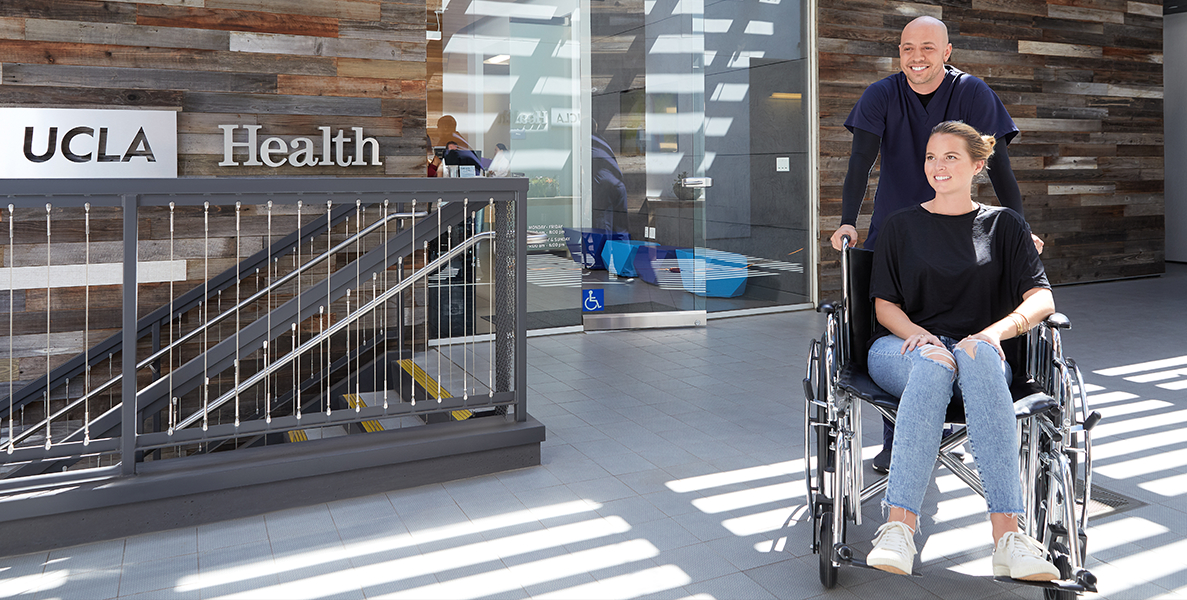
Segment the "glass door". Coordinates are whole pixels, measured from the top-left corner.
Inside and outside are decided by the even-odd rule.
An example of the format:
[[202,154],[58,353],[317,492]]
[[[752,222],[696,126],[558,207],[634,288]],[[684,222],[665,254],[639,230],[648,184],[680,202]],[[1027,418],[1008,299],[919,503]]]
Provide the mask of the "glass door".
[[644,11],[592,2],[590,30],[590,147],[587,163],[588,192],[582,198],[589,225],[574,233],[569,248],[578,252],[582,266],[582,311],[585,330],[705,325],[706,298],[718,292],[719,266],[728,269],[729,259],[705,249],[705,207],[714,191],[706,174],[704,3],[696,0],[657,0]]
[[814,159],[809,142],[808,111],[810,41],[805,34],[806,2],[794,0],[731,1],[727,0],[650,0],[642,4],[590,2],[588,99],[591,145],[582,197],[586,229],[568,243],[583,266],[581,295],[584,329],[661,326],[703,325],[707,314],[729,311],[763,312],[810,305],[811,207],[815,199],[809,177]]

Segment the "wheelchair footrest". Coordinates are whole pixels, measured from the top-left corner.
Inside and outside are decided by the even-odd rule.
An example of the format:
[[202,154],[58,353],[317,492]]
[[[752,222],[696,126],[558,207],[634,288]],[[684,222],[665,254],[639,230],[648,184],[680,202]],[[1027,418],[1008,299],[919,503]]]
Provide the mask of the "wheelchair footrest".
[[[880,570],[875,567],[868,565],[865,561],[865,556],[855,554],[851,547],[843,543],[837,545],[834,549],[834,558],[838,564],[874,570]],[[916,572],[912,572],[911,577],[923,577],[920,573]]]
[[994,576],[995,581],[1070,592],[1098,592],[1095,583],[1095,577],[1086,571],[1082,571],[1079,575],[1076,580],[1032,581],[1015,579],[1004,576]]

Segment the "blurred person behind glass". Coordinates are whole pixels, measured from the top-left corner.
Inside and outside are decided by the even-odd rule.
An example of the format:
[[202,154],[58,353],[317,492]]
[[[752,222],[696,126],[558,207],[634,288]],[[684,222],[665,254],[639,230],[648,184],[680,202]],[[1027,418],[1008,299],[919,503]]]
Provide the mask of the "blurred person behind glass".
[[431,138],[426,134],[427,164],[427,177],[439,177],[443,175],[441,167],[442,163],[442,158],[436,155]]
[[628,198],[627,190],[623,180],[623,174],[609,143],[598,134],[597,124],[594,120],[591,139],[592,205],[591,223],[593,228],[619,233],[629,233]]
[[505,177],[509,176],[510,170],[510,153],[507,147],[499,142],[496,146],[496,154],[492,158],[489,166],[487,170],[487,176],[494,177]]
[[457,130],[457,122],[455,118],[450,115],[444,115],[437,121],[437,145],[444,146],[450,143],[455,143],[460,147],[466,149],[471,148],[468,142]]

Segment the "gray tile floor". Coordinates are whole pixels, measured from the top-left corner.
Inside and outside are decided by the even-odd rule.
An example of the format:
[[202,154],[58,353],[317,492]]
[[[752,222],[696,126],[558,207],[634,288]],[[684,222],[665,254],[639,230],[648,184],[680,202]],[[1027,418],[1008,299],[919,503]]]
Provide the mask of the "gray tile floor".
[[[843,569],[838,587],[827,592],[819,584],[803,507],[801,376],[808,340],[822,328],[818,314],[804,312],[711,321],[708,328],[568,335],[530,339],[530,411],[549,427],[540,467],[42,553],[0,559],[0,598],[683,598],[1040,598],[1034,590],[990,580],[988,531],[983,501],[942,469],[937,470],[920,545],[922,579]],[[1100,578],[1100,599],[1187,597],[1187,372],[1187,266],[1171,265],[1163,278],[1059,288],[1058,307],[1072,318],[1073,328],[1066,336],[1067,354],[1078,359],[1105,420],[1096,431],[1097,485],[1146,504],[1092,521],[1090,531],[1091,566]],[[873,502],[862,526],[851,528],[851,540],[867,540],[880,520]],[[866,431],[877,432],[880,425],[868,410]],[[879,442],[873,434],[865,441],[871,457]]]

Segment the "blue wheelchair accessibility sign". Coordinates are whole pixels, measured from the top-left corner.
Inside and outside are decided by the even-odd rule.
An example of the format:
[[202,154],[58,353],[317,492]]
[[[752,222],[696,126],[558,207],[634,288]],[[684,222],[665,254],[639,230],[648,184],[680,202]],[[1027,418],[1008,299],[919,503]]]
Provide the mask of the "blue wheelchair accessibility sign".
[[582,291],[583,297],[583,312],[595,312],[604,310],[604,289],[587,289]]

